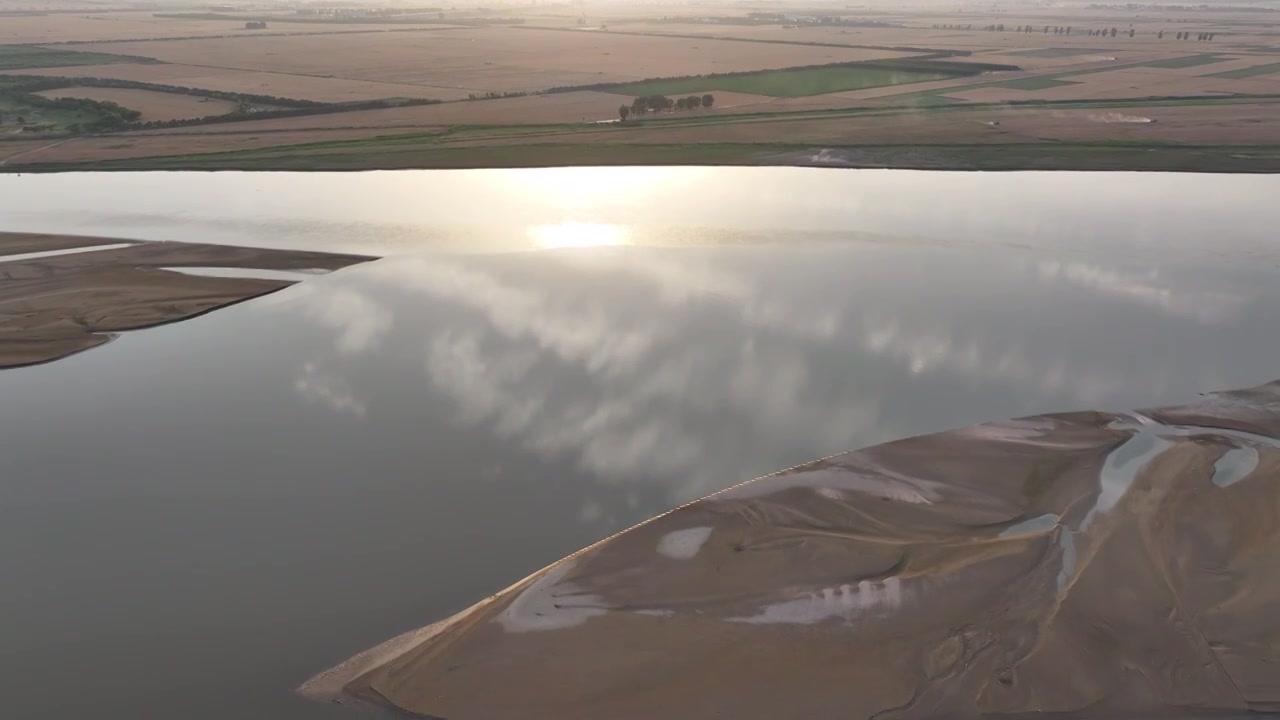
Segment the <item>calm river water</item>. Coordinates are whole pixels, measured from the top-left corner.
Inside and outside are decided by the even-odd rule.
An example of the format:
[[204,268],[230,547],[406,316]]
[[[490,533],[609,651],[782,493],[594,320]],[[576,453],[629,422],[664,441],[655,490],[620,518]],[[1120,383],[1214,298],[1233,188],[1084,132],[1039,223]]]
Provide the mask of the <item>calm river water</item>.
[[188,322],[123,335],[114,343],[49,365],[0,372],[0,693],[7,718],[290,720],[336,717],[338,709],[294,698],[290,689],[313,673],[390,636],[443,617],[604,535],[716,489],[844,449],[969,423],[1047,411],[1131,407],[1188,400],[1202,391],[1252,385],[1280,377],[1280,177],[1095,174],[963,174],[795,169],[619,168],[343,174],[82,174],[0,177],[0,228],[351,251],[390,255]]

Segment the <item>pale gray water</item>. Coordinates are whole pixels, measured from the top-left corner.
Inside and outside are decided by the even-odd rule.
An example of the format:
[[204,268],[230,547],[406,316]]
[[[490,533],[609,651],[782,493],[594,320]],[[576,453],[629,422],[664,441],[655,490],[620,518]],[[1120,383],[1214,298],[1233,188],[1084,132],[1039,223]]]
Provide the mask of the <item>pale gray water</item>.
[[209,277],[250,278],[292,281],[302,281],[319,275],[326,274],[325,270],[314,269],[306,270],[277,270],[257,268],[225,267],[164,267],[163,269],[190,275]]
[[1000,533],[1000,537],[1010,537],[1019,535],[1045,532],[1057,526],[1060,520],[1058,515],[1051,513],[1047,513],[1022,521],[1011,526]]
[[0,176],[0,228],[398,253],[392,258],[307,279],[286,291],[183,323],[136,333],[54,364],[0,372],[0,695],[11,718],[294,720],[335,717],[336,709],[296,700],[289,690],[310,674],[393,635],[442,617],[617,529],[721,487],[840,450],[985,420],[1089,407],[1123,409],[1190,400],[1202,391],[1252,385],[1280,377],[1280,303],[1277,180],[1269,177],[1022,173],[1006,175],[771,169],[656,169],[237,175],[233,174]]
[[71,254],[121,249],[131,246],[135,243],[113,243],[110,244],[34,252],[0,255],[0,262],[15,262]]
[[0,174],[0,220],[6,230],[101,234],[142,239],[200,241],[385,254],[433,249],[514,250],[582,243],[698,244],[773,241],[781,229],[821,241],[841,241],[853,236],[915,242],[1045,247],[1061,252],[1098,251],[1140,259],[1147,253],[1179,252],[1182,260],[1215,256],[1226,239],[1233,255],[1271,253],[1279,210],[1272,205],[1280,193],[1280,176],[1055,172],[969,173],[801,168],[673,168],[651,167],[322,173],[140,173],[25,175]]
[[1227,487],[1243,479],[1256,470],[1259,460],[1259,455],[1257,449],[1253,447],[1242,447],[1240,448],[1233,448],[1225,453],[1214,465],[1213,482],[1220,487]]

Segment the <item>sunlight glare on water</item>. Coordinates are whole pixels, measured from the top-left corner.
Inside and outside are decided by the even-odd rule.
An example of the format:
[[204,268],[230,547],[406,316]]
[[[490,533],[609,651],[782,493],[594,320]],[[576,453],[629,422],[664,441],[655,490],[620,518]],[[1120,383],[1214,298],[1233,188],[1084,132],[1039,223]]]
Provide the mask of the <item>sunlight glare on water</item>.
[[528,235],[538,247],[547,249],[612,246],[617,246],[630,244],[628,228],[620,225],[567,221],[559,224],[539,225],[528,228]]
[[[392,171],[361,173],[112,173],[109,193],[96,174],[0,175],[0,216],[7,230],[150,240],[173,240],[381,255],[429,251],[502,252],[543,249],[528,228],[576,223],[627,227],[627,245],[688,245],[757,242],[786,237],[786,242],[878,239],[910,244],[961,245],[1001,243],[1011,250],[1035,247],[1138,257],[1158,254],[1203,267],[1233,256],[1270,254],[1277,212],[1268,201],[1280,191],[1280,176],[1042,172],[988,173],[871,170],[853,171],[812,168],[579,167],[506,170]],[[1044,273],[1113,293],[1123,278],[1091,273],[1080,256],[1043,258]],[[551,245],[564,248],[585,243],[586,229],[575,227]],[[1222,233],[1221,218],[1230,218],[1231,245],[1203,240]],[[1080,207],[1107,221],[1079,222]],[[1144,302],[1178,302],[1148,293]]]
[[534,173],[495,173],[484,170],[463,172],[470,173],[467,179],[491,187],[491,193],[502,195],[516,195],[540,207],[589,212],[611,207],[644,205],[657,196],[680,195],[683,188],[707,183],[710,168],[686,167],[628,167],[608,168],[586,167],[537,168]]

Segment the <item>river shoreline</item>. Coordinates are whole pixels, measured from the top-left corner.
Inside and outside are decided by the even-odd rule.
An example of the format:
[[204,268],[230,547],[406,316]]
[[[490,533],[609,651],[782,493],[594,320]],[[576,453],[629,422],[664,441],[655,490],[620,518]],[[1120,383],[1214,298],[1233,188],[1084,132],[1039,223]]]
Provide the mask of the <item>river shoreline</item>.
[[1083,144],[1054,143],[818,146],[775,143],[765,144],[731,143],[643,144],[579,143],[454,147],[388,145],[356,148],[281,148],[87,162],[45,163],[0,166],[0,173],[45,173],[99,171],[337,171],[569,167],[600,166],[762,166],[971,171],[1122,171],[1268,174],[1280,172],[1280,147],[1109,143]]
[[26,366],[55,361],[112,341],[119,332],[141,329],[188,319],[292,286],[297,281],[257,277],[209,277],[180,272],[181,267],[280,270],[333,270],[370,259],[362,256],[167,242],[124,241],[111,238],[0,232],[0,303],[5,311],[0,317],[0,369]]

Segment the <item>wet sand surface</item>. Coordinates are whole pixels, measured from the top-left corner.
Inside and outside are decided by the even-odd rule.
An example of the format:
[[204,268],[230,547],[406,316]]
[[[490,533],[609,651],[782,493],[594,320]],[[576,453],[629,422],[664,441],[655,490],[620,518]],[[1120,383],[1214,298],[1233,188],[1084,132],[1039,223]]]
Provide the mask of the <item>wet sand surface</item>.
[[1071,717],[1165,717],[1280,710],[1280,581],[1274,571],[1280,558],[1280,388],[1280,383],[1212,395],[1190,405],[1129,413],[1087,412],[1038,416],[906,439],[827,458],[713,494],[582,550],[451,618],[363,654],[303,685],[303,694],[342,702],[369,701],[421,716],[463,720],[491,718],[733,718],[826,717],[919,719],[1064,713]]
[[0,232],[0,369],[52,361],[109,342],[115,332],[144,328],[182,320],[287,287],[295,281],[248,277],[210,277],[181,273],[177,268],[202,266],[273,269],[335,269],[370,259],[360,256],[170,242],[130,243],[116,239]]

